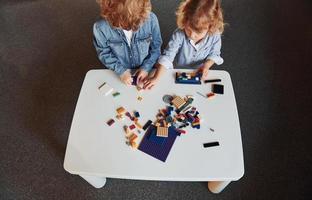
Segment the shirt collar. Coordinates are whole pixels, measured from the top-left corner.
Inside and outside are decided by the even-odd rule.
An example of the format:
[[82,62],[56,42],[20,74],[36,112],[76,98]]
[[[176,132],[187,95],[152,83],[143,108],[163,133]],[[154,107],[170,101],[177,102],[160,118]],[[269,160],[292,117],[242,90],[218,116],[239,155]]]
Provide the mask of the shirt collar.
[[207,33],[206,35],[201,41],[196,44],[195,43],[194,41],[188,38],[186,34],[185,35],[190,43],[196,50],[200,49],[201,46],[206,43],[207,40],[209,36]]

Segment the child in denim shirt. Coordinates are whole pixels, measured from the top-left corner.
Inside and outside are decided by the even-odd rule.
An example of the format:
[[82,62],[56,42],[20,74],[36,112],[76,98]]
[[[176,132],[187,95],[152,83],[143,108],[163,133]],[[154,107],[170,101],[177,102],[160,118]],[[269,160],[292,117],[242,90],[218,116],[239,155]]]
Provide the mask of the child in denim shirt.
[[202,79],[206,79],[210,68],[215,63],[218,65],[222,64],[223,60],[220,55],[221,45],[221,34],[223,31],[223,19],[222,10],[220,6],[220,0],[186,0],[180,4],[177,13],[177,21],[178,29],[175,30],[165,50],[158,60],[157,70],[153,78],[144,80],[144,88],[151,89],[157,82],[163,72],[167,69],[173,68],[174,64],[177,68],[182,67],[189,67],[196,68],[196,72],[202,72]]
[[93,42],[100,61],[108,68],[115,72],[126,85],[131,85],[132,83],[131,69],[137,69],[136,73],[137,77],[137,84],[142,83],[156,62],[160,55],[160,50],[162,42],[158,20],[155,14],[151,12],[151,5],[150,0],[97,0],[101,8],[101,15],[103,19],[100,20],[95,23],[93,29],[94,38]]

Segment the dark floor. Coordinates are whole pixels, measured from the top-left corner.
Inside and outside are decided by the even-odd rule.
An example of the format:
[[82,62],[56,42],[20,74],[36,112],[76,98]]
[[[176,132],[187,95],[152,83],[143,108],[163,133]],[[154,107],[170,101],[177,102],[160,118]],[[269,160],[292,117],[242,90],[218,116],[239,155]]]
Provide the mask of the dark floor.
[[[0,0],[0,170],[0,199],[161,199],[266,199],[311,199],[312,151],[311,77],[312,39],[312,2],[308,0],[263,0],[259,1],[243,0],[237,1],[223,0],[225,19],[228,25],[224,33],[222,53],[226,63],[214,69],[224,69],[230,72],[235,89],[241,124],[245,166],[245,175],[240,181],[231,183],[220,195],[214,195],[208,192],[204,183],[188,182],[164,182],[109,179],[105,187],[101,189],[95,189],[77,176],[70,175],[62,168],[67,139],[75,106],[84,76],[89,69],[102,68],[96,57],[91,41],[92,37],[92,25],[98,14],[98,8],[95,1],[71,0]],[[174,12],[179,1],[153,0],[153,10],[158,15],[165,44],[168,40],[171,32],[175,29]]]

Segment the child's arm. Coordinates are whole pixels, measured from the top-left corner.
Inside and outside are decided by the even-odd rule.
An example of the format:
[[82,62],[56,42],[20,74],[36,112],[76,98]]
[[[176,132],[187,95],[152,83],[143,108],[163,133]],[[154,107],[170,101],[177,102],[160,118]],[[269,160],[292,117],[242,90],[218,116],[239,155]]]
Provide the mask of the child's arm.
[[139,82],[143,80],[147,75],[147,73],[151,71],[152,68],[155,64],[161,53],[161,49],[162,41],[159,24],[157,17],[154,13],[152,13],[150,14],[151,20],[151,25],[152,39],[149,50],[149,55],[146,57],[141,66],[138,75],[138,80]]
[[160,77],[164,73],[166,69],[173,68],[173,61],[175,57],[182,45],[182,38],[184,33],[180,30],[176,30],[173,34],[166,48],[163,53],[158,60],[158,62],[156,65],[156,71],[153,77],[146,80],[145,79],[144,85],[144,89],[151,89],[158,81]]
[[113,70],[120,77],[124,83],[132,82],[131,74],[130,73],[121,63],[118,59],[113,53],[107,43],[107,39],[103,33],[96,24],[94,24],[93,29],[94,38],[93,39],[93,43],[95,47],[99,60],[109,69]]
[[208,59],[203,65],[203,66],[198,69],[197,72],[203,73],[202,74],[202,79],[204,80],[208,78],[208,74],[209,70],[215,62],[212,60]]
[[166,70],[164,66],[158,63],[156,65],[156,70],[152,78],[150,78],[144,81],[144,83],[143,88],[146,89],[150,89],[159,81],[160,77],[164,74],[165,70]]
[[209,70],[215,62],[217,65],[221,65],[223,62],[223,58],[220,56],[221,52],[221,36],[220,34],[216,34],[215,36],[214,34],[214,41],[211,50],[208,55],[205,62],[204,62],[203,66],[198,69],[198,71],[202,72],[202,77],[203,79],[207,79]]

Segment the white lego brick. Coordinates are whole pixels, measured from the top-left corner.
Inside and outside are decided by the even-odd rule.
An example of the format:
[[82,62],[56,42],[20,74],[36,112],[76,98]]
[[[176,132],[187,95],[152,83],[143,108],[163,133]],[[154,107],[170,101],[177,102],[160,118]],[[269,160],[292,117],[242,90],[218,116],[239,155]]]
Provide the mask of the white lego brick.
[[113,92],[113,88],[107,83],[106,82],[104,83],[100,86],[99,87],[100,92],[104,94],[106,96],[107,96]]

